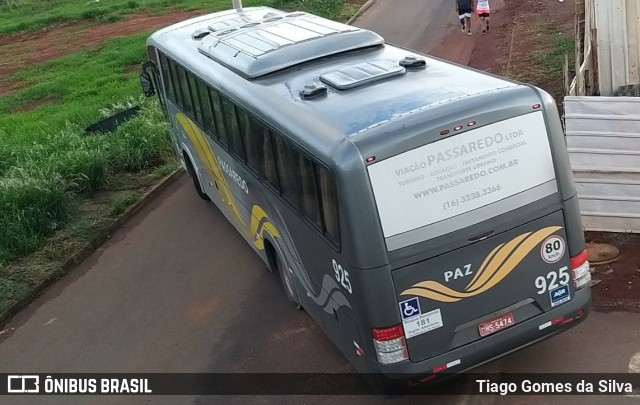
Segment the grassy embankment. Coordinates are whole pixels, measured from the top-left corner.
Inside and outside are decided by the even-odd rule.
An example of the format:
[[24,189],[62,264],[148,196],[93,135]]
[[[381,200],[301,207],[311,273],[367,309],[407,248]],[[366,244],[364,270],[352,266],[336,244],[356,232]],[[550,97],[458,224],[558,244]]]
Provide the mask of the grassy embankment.
[[[25,68],[2,80],[20,83],[20,89],[0,99],[0,323],[16,304],[30,298],[47,280],[65,273],[61,267],[69,256],[105,231],[117,216],[140,198],[140,191],[174,170],[177,164],[170,146],[165,120],[154,99],[143,100],[141,114],[110,134],[87,136],[82,128],[141,100],[136,66],[145,59],[145,41],[150,31],[131,36],[114,38],[89,49]],[[115,0],[108,2],[33,0],[3,0],[0,4],[0,40],[17,31],[37,29],[58,22],[89,18],[112,21],[132,12],[169,12],[178,8],[202,8],[204,4],[190,0]],[[264,4],[284,9],[301,9],[343,21],[358,8],[342,0],[244,0],[244,6]],[[229,8],[231,0],[213,0],[205,4],[207,12]]]
[[564,87],[563,66],[565,62],[565,55],[568,55],[569,77],[574,77],[575,43],[573,32],[559,32],[557,27],[553,23],[544,21],[542,16],[526,14],[526,18],[520,15],[514,23],[514,33],[511,48],[510,63],[505,72],[505,76],[527,83],[531,83],[549,92],[561,108],[564,96]]
[[[232,4],[231,0],[211,0],[207,2],[192,0],[96,0],[89,1],[82,0],[0,0],[0,34],[4,34],[37,29],[46,27],[59,23],[84,19],[99,22],[113,22],[123,19],[126,15],[136,13],[153,13],[160,14],[165,13],[169,10],[194,10],[198,9],[215,10],[230,8]],[[345,20],[355,12],[357,7],[344,0],[243,0],[243,6],[268,5],[276,8],[294,10],[302,10],[310,12],[337,20]]]

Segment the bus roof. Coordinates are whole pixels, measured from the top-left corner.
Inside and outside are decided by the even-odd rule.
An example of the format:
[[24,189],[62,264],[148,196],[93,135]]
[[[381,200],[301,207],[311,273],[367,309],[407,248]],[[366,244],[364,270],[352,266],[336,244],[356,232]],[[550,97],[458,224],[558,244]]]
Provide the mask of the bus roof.
[[[278,116],[281,128],[287,132],[307,134],[305,139],[295,139],[317,153],[329,153],[335,143],[358,134],[370,133],[373,128],[396,124],[401,125],[404,118],[443,107],[450,102],[518,85],[513,82],[388,44],[376,33],[301,12],[287,13],[267,7],[257,7],[240,10],[229,10],[190,19],[153,33],[148,42],[217,88],[239,104],[264,117]],[[426,61],[426,67],[412,66],[416,59]]]

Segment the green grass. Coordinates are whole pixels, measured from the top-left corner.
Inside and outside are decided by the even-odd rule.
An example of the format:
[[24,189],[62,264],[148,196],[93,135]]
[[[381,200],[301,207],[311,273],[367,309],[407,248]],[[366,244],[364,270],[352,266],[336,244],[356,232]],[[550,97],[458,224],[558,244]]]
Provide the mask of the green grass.
[[0,262],[14,260],[31,252],[40,247],[46,237],[63,227],[65,223],[74,213],[74,203],[78,196],[107,187],[112,179],[120,173],[131,172],[167,165],[175,156],[170,146],[167,126],[155,100],[147,100],[143,105],[140,115],[124,124],[111,134],[87,136],[79,127],[71,127],[50,135],[44,135],[38,140],[33,138],[20,144],[20,138],[12,137],[11,151],[3,162],[7,167],[0,178]]
[[[343,0],[317,0],[313,1],[305,0],[272,0],[267,2],[269,6],[279,9],[290,11],[298,10],[302,10],[328,18],[339,21],[346,21],[357,11],[358,7]],[[246,0],[243,4],[247,4]]]
[[68,219],[71,206],[71,196],[61,175],[54,173],[35,173],[28,170],[15,168],[0,181],[0,262],[4,262],[19,256],[29,253],[39,247],[43,238],[59,228]]
[[[22,139],[26,136],[40,138],[42,131],[50,132],[63,129],[67,121],[82,125],[91,123],[100,118],[100,108],[119,102],[125,98],[140,95],[140,88],[136,73],[126,73],[125,67],[140,64],[144,59],[145,41],[149,33],[143,33],[137,35],[112,39],[103,44],[99,49],[79,52],[30,67],[13,75],[10,79],[23,82],[27,87],[23,90],[0,99],[0,130],[5,132],[8,137]],[[47,104],[30,112],[10,114],[19,110],[22,105],[35,102],[42,99],[54,99],[55,103]]]
[[564,95],[564,86],[563,67],[565,60],[565,55],[568,55],[569,65],[569,77],[572,77],[574,71],[575,41],[573,35],[558,32],[556,27],[548,22],[522,19],[515,23],[514,27],[517,45],[522,45],[520,41],[524,37],[528,49],[514,48],[511,58],[511,63],[504,75],[519,81],[533,84],[549,92],[554,98],[560,108],[562,104]]
[[57,23],[86,19],[102,22],[118,20],[122,15],[141,11],[154,12],[161,12],[169,6],[181,9],[194,9],[198,8],[219,9],[226,7],[230,3],[225,0],[212,0],[206,3],[190,0],[95,0],[91,1],[83,0],[3,0],[0,4],[0,33],[18,32],[37,29]]
[[111,216],[115,217],[121,214],[130,206],[139,200],[141,196],[140,192],[132,190],[125,193],[116,199],[111,203],[110,212]]
[[[57,23],[87,19],[99,22],[111,22],[120,20],[127,14],[144,12],[149,13],[157,13],[166,12],[168,8],[179,10],[205,9],[211,11],[215,11],[230,8],[232,4],[231,0],[212,0],[205,2],[194,0],[95,0],[91,1],[83,0],[0,0],[0,34],[14,32],[33,30],[48,26]],[[335,19],[343,20],[349,17],[355,10],[354,6],[346,4],[345,0],[243,0],[243,6],[270,5],[279,8],[292,10],[299,9],[308,11]]]
[[[548,34],[547,39],[549,45],[548,49],[533,54],[532,59],[534,63],[544,66],[548,72],[554,75],[562,75],[563,67],[565,60],[565,53],[573,57],[575,50],[575,39],[571,36],[564,34],[551,33],[553,34]],[[572,67],[571,58],[570,60],[570,67]]]
[[[113,38],[92,49],[79,52],[25,68],[7,79],[24,83],[23,89],[0,99],[0,265],[27,255],[42,246],[47,237],[60,230],[75,216],[77,202],[82,196],[106,189],[124,173],[134,173],[144,170],[153,170],[156,176],[167,175],[177,166],[170,142],[166,122],[154,98],[144,100],[141,114],[125,124],[112,134],[87,136],[83,130],[87,125],[142,101],[137,72],[129,68],[138,65],[145,59],[145,42],[150,32],[135,35]],[[0,32],[10,24],[30,24],[36,21],[46,21],[63,12],[83,8],[85,4],[74,0],[60,1],[5,0],[0,5]],[[301,9],[336,19],[346,19],[355,8],[342,0],[244,0],[244,6],[267,4],[286,10]],[[106,11],[82,11],[83,17],[116,19],[131,11],[155,4],[160,9],[167,5],[141,0],[115,0],[98,6],[114,8]],[[206,5],[212,8],[228,8],[231,1],[215,1]],[[111,214],[116,215],[129,200],[115,202]],[[171,4],[188,4],[176,0]]]
[[[142,100],[136,72],[129,68],[144,61],[146,33],[108,40],[95,49],[79,52],[26,68],[4,80],[21,81],[23,89],[0,99],[0,324],[31,299],[44,284],[65,274],[69,258],[104,239],[114,218],[139,199],[141,195],[134,187],[165,177],[179,166],[169,140],[168,126],[155,98]],[[17,31],[38,29],[56,22],[89,18],[99,22],[118,21],[130,13],[206,7],[210,10],[229,8],[231,0],[216,0],[206,3],[189,0],[114,0],[89,3],[77,0],[0,0],[0,34]],[[342,0],[244,0],[244,6],[265,4],[288,10],[302,9],[334,19],[346,20],[357,8]],[[111,134],[86,135],[83,129],[90,124],[142,101],[141,113]],[[121,187],[135,189],[121,193]]]
[[[144,58],[145,42],[148,32],[125,38],[116,38],[106,42],[98,49],[76,53],[27,68],[11,77],[26,84],[26,88],[0,100],[0,241],[0,262],[10,261],[32,252],[42,245],[45,238],[61,228],[73,213],[73,204],[78,196],[108,187],[111,179],[124,172],[137,172],[144,169],[165,165],[173,159],[166,123],[155,99],[144,100],[142,113],[112,134],[86,136],[82,128],[118,111],[141,102],[137,72],[127,73],[126,67],[141,63]],[[54,100],[27,112],[14,112],[22,106],[41,99]]]
[[165,164],[157,167],[154,169],[153,174],[156,178],[163,178],[174,172],[179,166],[179,165],[178,161],[172,160]]

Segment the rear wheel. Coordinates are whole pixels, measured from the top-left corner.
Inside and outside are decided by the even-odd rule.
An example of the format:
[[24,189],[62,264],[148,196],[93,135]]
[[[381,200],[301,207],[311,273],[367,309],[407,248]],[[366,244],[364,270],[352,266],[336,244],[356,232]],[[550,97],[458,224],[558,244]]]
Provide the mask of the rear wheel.
[[302,308],[298,300],[292,278],[289,272],[288,268],[279,255],[274,253],[275,259],[275,266],[277,270],[284,290],[288,300],[295,305],[297,309]]
[[206,201],[210,201],[209,197],[203,190],[196,172],[190,160],[185,153],[184,158],[187,170],[189,174],[192,179],[196,191],[201,198]]

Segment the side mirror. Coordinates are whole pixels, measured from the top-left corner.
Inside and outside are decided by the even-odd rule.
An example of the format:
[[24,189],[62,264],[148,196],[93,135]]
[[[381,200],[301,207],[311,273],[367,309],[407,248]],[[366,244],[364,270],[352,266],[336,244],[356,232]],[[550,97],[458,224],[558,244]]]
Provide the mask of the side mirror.
[[139,75],[141,85],[143,92],[146,97],[151,97],[155,95],[156,94],[152,79],[149,73],[145,71]]

